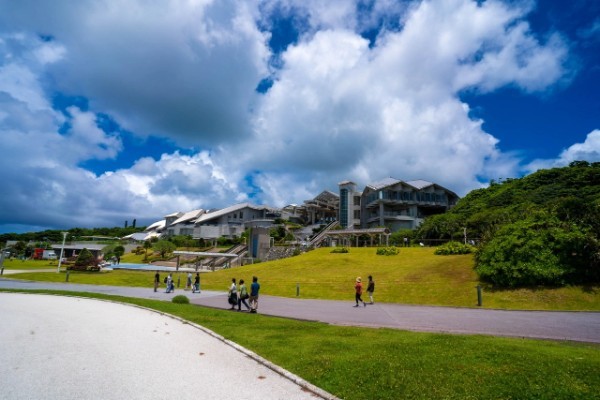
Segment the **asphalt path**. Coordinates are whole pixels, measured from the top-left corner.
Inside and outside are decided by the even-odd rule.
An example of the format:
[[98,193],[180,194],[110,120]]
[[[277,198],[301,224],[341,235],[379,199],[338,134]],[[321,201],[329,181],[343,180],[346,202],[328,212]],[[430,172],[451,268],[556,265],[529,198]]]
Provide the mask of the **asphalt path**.
[[[344,301],[316,300],[289,298],[261,295],[259,301],[259,312],[268,315],[341,325],[390,328],[414,331],[460,334],[477,334],[512,337],[560,340],[600,343],[600,312],[527,311],[444,307],[416,306],[384,303],[378,303],[364,307],[354,307],[354,300]],[[204,291],[197,293],[176,289],[174,293],[154,292],[152,288],[138,288],[60,283],[33,282],[0,278],[0,288],[23,289],[50,289],[102,293],[107,294],[169,301],[174,295],[185,294],[193,304],[210,307],[228,309],[226,292]]]
[[108,301],[83,298],[6,292],[0,294],[0,344],[0,399],[104,399],[213,399],[218,400],[231,398],[250,399],[289,399],[306,400],[318,398],[336,399],[328,394],[248,351],[197,325],[147,309]]

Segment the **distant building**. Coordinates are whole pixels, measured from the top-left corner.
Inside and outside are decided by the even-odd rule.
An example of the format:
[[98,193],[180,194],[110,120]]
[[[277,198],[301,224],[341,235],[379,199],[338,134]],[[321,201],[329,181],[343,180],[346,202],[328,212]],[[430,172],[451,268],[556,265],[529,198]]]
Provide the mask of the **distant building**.
[[215,239],[221,237],[239,237],[247,228],[254,227],[270,227],[274,225],[276,219],[281,218],[281,211],[278,209],[261,205],[254,205],[250,203],[241,203],[222,209],[206,212],[196,219],[194,225],[193,238],[198,239]]
[[321,224],[325,224],[338,219],[339,199],[338,194],[325,190],[311,200],[305,200],[302,205],[289,204],[282,209],[284,218],[294,222],[306,225]]
[[[402,229],[415,229],[420,225],[425,217],[436,214],[444,213],[456,204],[459,198],[455,193],[437,184],[423,180],[403,181],[392,178],[387,178],[378,182],[367,185],[362,192],[352,192],[352,182],[340,182],[340,198],[344,194],[348,199],[353,198],[352,209],[354,219],[350,220],[350,206],[345,211],[340,200],[340,224],[345,228],[355,227],[357,219],[360,219],[360,228],[388,227],[392,232]],[[360,196],[360,212],[357,212],[356,196]],[[345,221],[342,216],[343,211],[347,216]]]
[[[196,220],[206,212],[202,209],[198,209],[182,213],[177,213],[166,217],[166,221],[170,221],[168,225],[167,224],[166,234],[170,236],[180,235],[189,236],[193,236],[195,227]],[[173,219],[171,218],[177,216],[177,218]]]
[[[455,193],[437,184],[422,180],[403,181],[392,178],[387,178],[378,182],[369,184],[361,191],[357,191],[357,184],[349,180],[338,183],[339,194],[325,190],[310,200],[305,200],[302,205],[291,204],[281,209],[248,203],[241,203],[221,209],[211,210],[198,209],[186,212],[176,212],[165,216],[163,220],[153,223],[142,233],[131,234],[127,237],[134,241],[141,241],[166,235],[186,235],[196,239],[216,239],[220,237],[239,237],[247,228],[269,228],[275,225],[275,221],[280,218],[306,225],[325,225],[337,220],[342,228],[347,230],[385,228],[392,232],[402,229],[415,229],[420,225],[425,217],[445,212],[456,204],[459,198]],[[311,235],[312,231],[301,233],[302,240]]]

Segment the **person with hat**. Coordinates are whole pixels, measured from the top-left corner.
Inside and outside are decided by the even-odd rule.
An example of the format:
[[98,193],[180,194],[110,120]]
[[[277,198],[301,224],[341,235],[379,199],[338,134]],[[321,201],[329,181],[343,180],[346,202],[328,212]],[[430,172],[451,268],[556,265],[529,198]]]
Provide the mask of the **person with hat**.
[[362,299],[362,285],[361,278],[357,276],[355,286],[355,295],[356,305],[353,307],[359,307],[359,301],[363,303],[363,304],[365,308],[367,304]]

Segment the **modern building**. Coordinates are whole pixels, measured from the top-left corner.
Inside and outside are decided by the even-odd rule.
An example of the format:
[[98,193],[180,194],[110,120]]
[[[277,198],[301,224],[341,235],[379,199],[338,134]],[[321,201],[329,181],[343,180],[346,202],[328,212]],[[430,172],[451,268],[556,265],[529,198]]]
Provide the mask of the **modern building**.
[[302,205],[291,204],[286,206],[282,209],[284,218],[294,222],[306,225],[322,224],[326,224],[338,219],[339,199],[339,195],[330,191],[325,190],[312,199],[304,201]]
[[178,215],[178,217],[170,221],[166,229],[166,234],[169,236],[183,235],[186,236],[193,236],[195,227],[196,220],[206,212],[202,209],[197,209],[188,212],[172,214],[171,216],[167,216],[166,219],[168,221],[173,217]]
[[261,205],[254,205],[250,203],[241,203],[223,209],[213,210],[203,213],[200,217],[195,220],[193,235],[193,239],[215,239],[221,237],[239,237],[247,228],[254,227],[269,227],[274,225],[276,219],[281,218],[281,211],[275,208]]
[[[455,193],[437,184],[423,180],[403,181],[392,178],[387,178],[378,182],[367,185],[360,195],[360,214],[361,228],[388,227],[392,232],[402,229],[416,229],[427,216],[444,213],[456,204],[459,198]],[[340,183],[340,193],[344,190],[349,188],[348,184]],[[340,213],[343,207],[340,203]]]
[[339,219],[340,225],[345,229],[357,229],[361,228],[361,198],[362,192],[358,192],[356,189],[356,183],[349,181],[344,181],[339,183]]

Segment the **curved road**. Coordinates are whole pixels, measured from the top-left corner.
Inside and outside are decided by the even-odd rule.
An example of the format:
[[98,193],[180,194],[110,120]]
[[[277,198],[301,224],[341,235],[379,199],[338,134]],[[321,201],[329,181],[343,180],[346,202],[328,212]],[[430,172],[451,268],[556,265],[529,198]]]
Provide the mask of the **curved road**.
[[[357,308],[353,307],[353,300],[345,301],[309,300],[276,297],[264,295],[260,297],[259,312],[263,314],[342,325],[380,327],[417,331],[462,334],[479,334],[501,336],[574,341],[600,343],[600,312],[516,311],[443,307],[412,306],[382,303]],[[203,291],[199,294],[177,290],[173,293],[167,294],[162,291],[154,293],[152,288],[138,288],[24,281],[0,278],[0,288],[23,289],[50,289],[100,293],[132,297],[165,300],[169,300],[176,294],[186,294],[194,304],[225,309],[229,307],[224,292]]]

